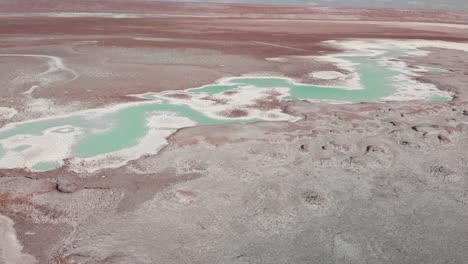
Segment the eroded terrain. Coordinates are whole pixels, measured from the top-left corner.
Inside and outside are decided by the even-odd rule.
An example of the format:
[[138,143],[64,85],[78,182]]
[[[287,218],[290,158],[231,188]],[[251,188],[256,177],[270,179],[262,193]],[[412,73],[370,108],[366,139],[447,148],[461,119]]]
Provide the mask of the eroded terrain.
[[[123,149],[123,156],[111,155],[101,160],[93,156],[80,160],[65,148],[81,137],[75,127],[54,124],[29,138],[15,131],[11,140],[2,139],[0,179],[0,263],[219,263],[463,263],[467,260],[468,152],[468,81],[467,16],[462,12],[440,12],[433,19],[424,11],[402,15],[401,23],[376,22],[380,10],[329,9],[328,18],[314,17],[316,7],[298,14],[298,9],[272,9],[271,17],[259,18],[260,6],[198,5],[196,11],[184,5],[165,4],[166,8],[158,11],[145,8],[145,15],[109,17],[79,13],[51,16],[46,6],[30,8],[33,16],[7,15],[0,20],[0,91],[0,131],[4,134],[16,124],[39,121],[49,123],[61,116],[72,116],[82,112],[86,123],[98,134],[119,126],[121,122],[93,117],[130,105],[158,104],[156,100],[198,111],[202,115],[157,115],[144,120],[149,132],[138,141],[140,149]],[[310,89],[338,87],[345,93],[359,92],[368,82],[371,92],[382,88],[376,72],[358,76],[358,67],[337,59],[342,52],[365,54],[365,59],[395,70],[399,81],[391,95],[380,94],[363,103],[331,102],[314,94],[307,98],[294,93],[295,87],[283,84],[257,89],[255,85],[225,88],[219,94],[200,94],[219,89],[220,79],[238,76],[287,78]],[[386,45],[405,50],[405,54],[381,60],[375,52]],[[40,160],[63,158],[63,163],[33,168]],[[233,10],[246,10],[250,7],[252,12],[235,17],[225,15]],[[104,4],[97,11],[104,13],[120,8],[121,1],[111,8]],[[141,14],[137,4],[125,9]],[[100,145],[100,137],[84,146]],[[61,6],[63,12],[70,12],[71,6]],[[447,97],[443,100],[432,100],[434,95]],[[139,123],[130,122],[128,127],[136,128]],[[214,18],[213,9],[223,16]],[[123,130],[126,136],[136,129]]]

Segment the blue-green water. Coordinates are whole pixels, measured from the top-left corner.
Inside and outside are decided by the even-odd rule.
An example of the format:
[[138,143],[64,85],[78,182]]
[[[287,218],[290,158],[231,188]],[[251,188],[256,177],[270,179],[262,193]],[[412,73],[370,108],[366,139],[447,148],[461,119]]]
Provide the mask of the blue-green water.
[[36,171],[47,171],[52,170],[56,168],[61,166],[61,163],[57,161],[52,161],[48,162],[40,162],[35,165],[30,169],[32,169]]
[[[88,136],[84,136],[79,143],[75,145],[73,152],[77,157],[84,158],[95,156],[101,154],[117,151],[137,144],[139,140],[146,134],[146,114],[155,111],[166,111],[175,113],[179,116],[189,117],[190,119],[198,124],[221,124],[226,122],[222,120],[210,118],[196,111],[185,105],[178,105],[167,103],[155,103],[153,104],[143,104],[132,107],[124,108],[113,113],[108,114],[98,118],[93,121],[108,123],[113,127],[105,132],[95,133],[92,132],[93,127],[88,123],[85,132]],[[164,128],[167,129],[175,129],[173,128]]]
[[[103,154],[111,153],[137,145],[142,138],[148,133],[147,119],[149,114],[157,112],[164,112],[187,118],[199,125],[221,124],[225,123],[240,122],[244,123],[257,121],[258,117],[254,116],[237,119],[228,118],[203,111],[191,105],[191,101],[172,100],[165,96],[165,93],[148,93],[140,97],[147,99],[147,102],[124,105],[114,111],[97,110],[79,113],[63,117],[56,117],[16,124],[6,129],[0,130],[0,161],[7,155],[21,153],[28,150],[31,146],[26,146],[20,142],[13,148],[6,150],[1,141],[18,135],[34,136],[40,136],[47,130],[53,129],[51,133],[71,133],[78,129],[79,133],[70,149],[70,157],[83,158],[91,158]],[[341,101],[350,102],[376,102],[385,97],[392,95],[395,91],[393,78],[400,73],[378,62],[377,58],[372,58],[364,56],[342,57],[356,64],[355,68],[360,77],[361,90],[352,90],[295,83],[288,79],[271,77],[265,78],[247,77],[231,78],[228,83],[208,85],[179,92],[193,97],[202,95],[211,96],[216,96],[228,91],[238,91],[242,89],[256,89],[269,90],[279,88],[289,88],[289,96],[283,98],[291,100],[304,99]],[[43,160],[30,167],[34,170],[50,170],[61,165],[60,161],[54,160]],[[451,97],[437,95],[427,99],[434,101],[448,101]],[[397,56],[404,53],[400,52],[390,52],[381,56]],[[160,127],[160,129],[175,131],[179,127]],[[63,130],[64,126],[74,128]]]

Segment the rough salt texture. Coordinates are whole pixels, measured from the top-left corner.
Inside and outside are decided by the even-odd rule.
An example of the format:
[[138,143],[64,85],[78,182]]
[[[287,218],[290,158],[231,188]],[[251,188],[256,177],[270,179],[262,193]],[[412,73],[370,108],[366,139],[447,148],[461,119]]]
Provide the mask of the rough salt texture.
[[[1,41],[0,54],[9,55],[0,57],[1,66],[0,81],[4,89],[0,89],[0,102],[3,107],[14,108],[18,113],[9,121],[17,121],[46,116],[52,114],[67,113],[82,109],[106,106],[110,104],[137,100],[126,95],[169,90],[180,90],[212,83],[218,79],[261,71],[289,77],[308,83],[327,85],[309,76],[310,71],[339,71],[334,62],[320,63],[303,56],[318,56],[339,50],[322,44],[323,40],[357,38],[412,39],[441,39],[455,41],[467,41],[467,28],[459,25],[410,23],[404,17],[414,19],[424,17],[433,19],[441,14],[440,22],[468,21],[466,17],[451,13],[428,13],[424,11],[399,14],[398,18],[401,23],[392,23],[369,21],[340,21],[349,19],[344,13],[359,13],[369,19],[383,16],[381,10],[317,9],[321,12],[344,12],[333,21],[318,21],[315,8],[307,11],[315,19],[301,20],[298,9],[276,8],[271,13],[285,13],[273,19],[253,19],[247,15],[243,18],[211,17],[206,15],[218,12],[223,5],[204,5],[193,7],[182,4],[160,4],[146,10],[161,16],[125,19],[115,19],[95,17],[62,17],[34,16],[0,17]],[[94,6],[90,3],[86,6],[62,4],[61,9],[89,8],[96,13],[101,8],[116,12],[138,7],[120,2],[113,7],[111,1]],[[10,6],[5,3],[5,12],[28,8],[24,11],[42,11],[28,9],[47,8],[51,3],[31,5],[25,0]],[[247,14],[264,11],[264,7],[235,5],[223,10],[228,14],[236,13]],[[13,54],[24,54],[29,56],[10,56]],[[279,60],[266,60],[266,58],[283,58]],[[187,16],[187,9],[191,10],[192,16]],[[168,13],[180,15],[164,17]],[[383,14],[395,15],[391,11]],[[201,13],[203,17],[193,17]],[[0,119],[0,125],[6,122]]]
[[[283,112],[302,119],[296,122],[266,122],[185,128],[168,137],[169,144],[156,155],[147,155],[120,167],[81,173],[74,169],[79,165],[66,160],[64,166],[51,172],[33,172],[17,168],[0,171],[0,235],[7,236],[0,241],[0,263],[47,263],[58,264],[137,263],[465,263],[467,258],[468,217],[468,105],[466,88],[468,52],[429,48],[431,56],[399,58],[412,67],[424,66],[442,68],[447,72],[421,72],[413,78],[456,93],[455,101],[447,103],[409,102],[399,103],[332,105],[304,102],[276,102]],[[342,27],[348,22],[277,21],[230,19],[220,20],[185,18],[129,20],[36,18],[25,16],[2,23],[1,53],[49,54],[59,57],[79,75],[77,80],[62,85],[68,76],[61,71],[46,74],[49,85],[30,90],[37,81],[36,76],[51,69],[46,60],[33,57],[1,57],[0,76],[2,87],[0,101],[8,118],[0,124],[47,115],[63,113],[130,100],[122,95],[169,89],[183,89],[209,83],[221,77],[261,70],[277,72],[307,81],[309,72],[338,70],[333,64],[320,64],[300,56],[327,54],[317,41],[350,37],[410,37],[439,39],[441,31],[447,39],[459,42],[465,29],[415,24],[412,29],[387,24],[385,28],[371,23]],[[226,115],[234,118],[247,114],[233,107]],[[130,34],[164,39],[128,40]],[[251,44],[253,35],[255,40],[293,48]],[[430,20],[433,16],[410,12],[415,19]],[[379,11],[368,11],[369,17],[378,16]],[[160,143],[149,138],[146,145]],[[185,99],[173,92],[173,99]],[[113,35],[96,38],[103,32]],[[183,65],[184,59],[196,64]],[[39,12],[48,6],[37,5]],[[183,35],[192,41],[180,41]]]
[[[462,109],[468,108],[468,102],[452,104],[414,103],[365,104],[334,106],[300,102],[284,105],[289,112],[303,114],[308,118],[300,122],[265,122],[247,125],[229,125],[183,129],[169,138],[170,144],[159,155],[144,157],[121,168],[80,175],[63,168],[54,172],[32,174],[22,171],[3,171],[2,186],[2,213],[25,222],[18,232],[27,252],[44,261],[53,259],[57,263],[152,263],[179,263],[182,258],[194,263],[233,262],[240,261],[309,263],[311,258],[322,262],[347,260],[351,263],[373,262],[383,263],[428,261],[435,258],[462,262],[466,257],[463,241],[466,236],[466,221],[468,161],[463,152],[467,147],[468,119]],[[50,245],[35,244],[33,238],[51,225],[76,227],[50,233]],[[27,184],[29,190],[18,194],[17,187],[25,182],[23,176],[34,177]]]
[[339,79],[345,77],[345,75],[339,72],[333,71],[317,71],[309,74],[314,78],[326,80],[330,80]]

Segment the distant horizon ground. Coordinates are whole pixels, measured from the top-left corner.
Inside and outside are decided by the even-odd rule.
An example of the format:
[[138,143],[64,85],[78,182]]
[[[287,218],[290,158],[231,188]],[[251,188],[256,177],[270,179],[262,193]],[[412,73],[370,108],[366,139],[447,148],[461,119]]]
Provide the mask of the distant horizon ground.
[[419,1],[397,0],[345,0],[347,1],[339,0],[146,0],[149,1],[172,2],[199,2],[222,3],[240,3],[265,4],[298,5],[313,5],[332,6],[337,7],[341,6],[346,7],[359,7],[382,8],[401,8],[434,9],[457,10],[468,11],[468,5],[465,0],[427,0]]

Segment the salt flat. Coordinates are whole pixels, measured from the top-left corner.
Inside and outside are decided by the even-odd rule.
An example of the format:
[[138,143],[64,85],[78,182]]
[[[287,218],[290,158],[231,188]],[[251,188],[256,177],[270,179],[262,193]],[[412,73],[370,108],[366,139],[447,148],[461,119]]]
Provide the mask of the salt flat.
[[87,5],[74,1],[19,0],[0,2],[0,144],[0,233],[5,243],[0,243],[0,263],[53,263],[58,264],[141,263],[463,263],[466,259],[468,184],[467,137],[468,125],[468,17],[465,11],[348,8],[313,6],[268,6],[257,4],[168,3],[141,1],[87,1]]

